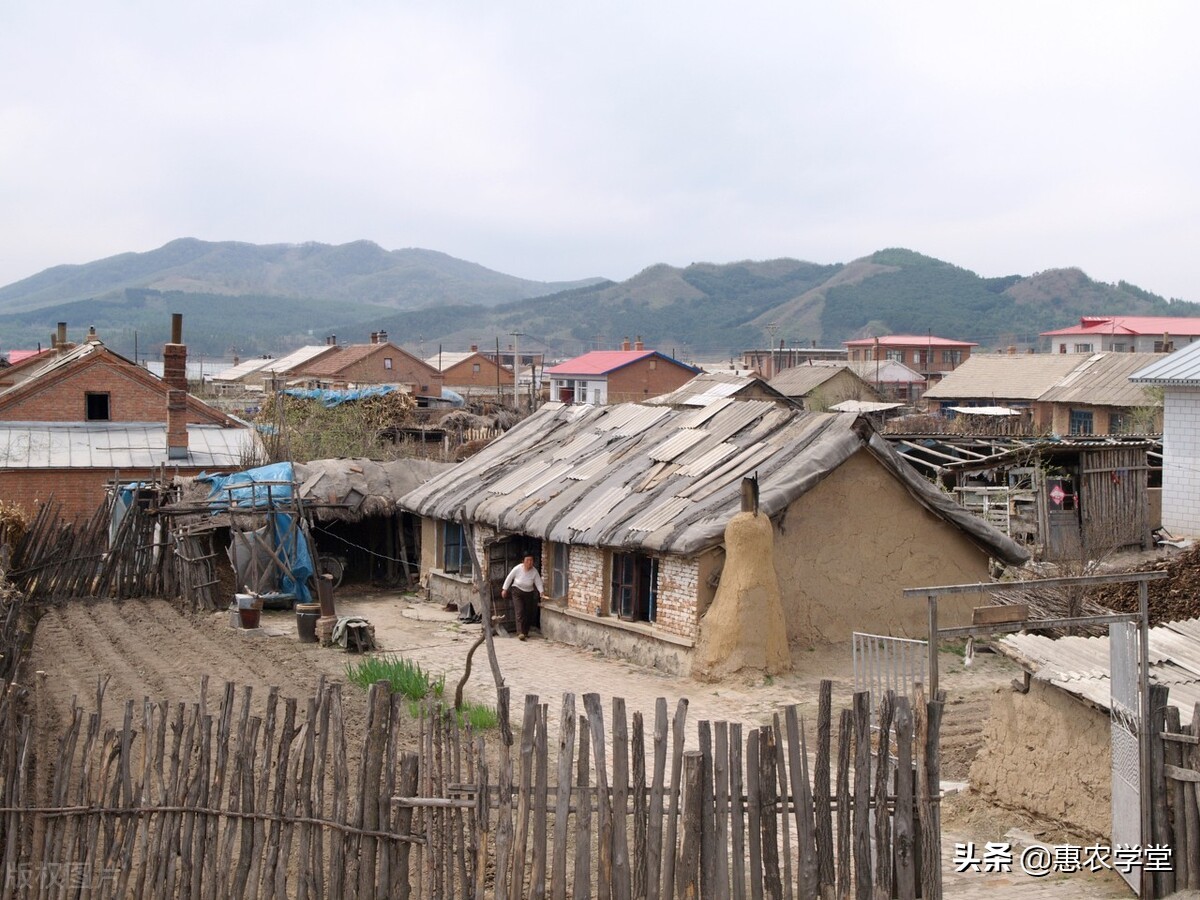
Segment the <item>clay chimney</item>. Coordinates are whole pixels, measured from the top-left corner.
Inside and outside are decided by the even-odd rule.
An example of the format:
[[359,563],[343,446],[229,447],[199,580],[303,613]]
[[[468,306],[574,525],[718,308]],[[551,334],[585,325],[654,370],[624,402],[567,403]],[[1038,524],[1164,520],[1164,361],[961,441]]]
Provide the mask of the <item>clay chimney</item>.
[[189,456],[188,443],[187,418],[187,394],[186,390],[172,389],[167,392],[167,457],[171,460],[178,460],[185,459]]
[[378,332],[370,332],[370,344],[378,344]]
[[645,349],[645,347],[640,335],[636,339],[634,346],[634,350],[641,351]]
[[621,347],[621,351],[629,351],[631,348],[630,342],[628,337],[624,337]]
[[[171,341],[163,347],[163,379],[170,389],[181,391],[186,393],[188,388],[186,369],[187,348],[182,341],[182,314],[174,313],[172,317],[171,328]],[[186,433],[184,442],[186,446]]]

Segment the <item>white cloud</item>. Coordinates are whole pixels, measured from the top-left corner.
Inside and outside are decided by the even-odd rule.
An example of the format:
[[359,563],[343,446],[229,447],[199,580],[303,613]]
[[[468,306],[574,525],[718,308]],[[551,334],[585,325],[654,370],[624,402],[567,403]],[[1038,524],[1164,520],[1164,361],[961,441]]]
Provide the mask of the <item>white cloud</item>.
[[1160,293],[1200,300],[1200,277],[1189,262],[1200,234],[1191,206],[1199,185],[1190,155],[1199,135],[1192,90],[1200,67],[1189,43],[1200,15],[1189,3],[828,4],[686,3],[577,5],[318,3],[89,4],[78,0],[0,9],[0,284],[57,264],[152,248],[182,235],[257,242],[372,239],[386,247],[425,246],[529,278],[627,277],[652,263],[792,256],[832,263],[898,244],[994,275],[1078,264],[1102,280],[1128,279]]

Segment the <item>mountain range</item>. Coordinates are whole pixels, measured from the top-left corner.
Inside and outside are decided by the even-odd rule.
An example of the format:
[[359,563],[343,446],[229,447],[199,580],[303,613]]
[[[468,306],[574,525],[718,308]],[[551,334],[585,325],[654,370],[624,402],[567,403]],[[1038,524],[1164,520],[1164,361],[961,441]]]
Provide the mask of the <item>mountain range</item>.
[[647,345],[686,359],[716,359],[779,341],[786,345],[838,346],[842,340],[893,333],[928,334],[978,342],[985,348],[1038,346],[1038,332],[1071,325],[1082,315],[1109,314],[1200,316],[1200,304],[1167,299],[1126,282],[1098,283],[1075,267],[992,279],[907,249],[886,249],[847,263],[822,264],[791,259],[650,267],[622,282],[595,277],[569,282],[542,282],[517,278],[428,249],[385,250],[374,243],[273,245],[203,241],[186,238],[145,253],[127,253],[81,265],[57,266],[0,289],[0,351],[44,344],[58,321],[67,321],[70,338],[77,341],[91,325],[117,353],[156,357],[168,335],[169,313],[183,312],[190,353],[211,356],[278,354],[335,333],[342,342],[364,342],[372,331],[386,330],[393,341],[423,355],[478,345],[510,344],[517,332],[523,345],[565,358],[591,348],[616,346],[623,337],[641,336]]

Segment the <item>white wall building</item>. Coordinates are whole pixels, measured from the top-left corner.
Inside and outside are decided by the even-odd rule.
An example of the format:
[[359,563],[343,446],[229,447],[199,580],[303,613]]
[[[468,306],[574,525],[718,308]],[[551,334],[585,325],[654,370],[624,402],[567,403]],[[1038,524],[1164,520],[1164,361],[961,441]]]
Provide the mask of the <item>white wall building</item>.
[[1200,537],[1200,342],[1189,345],[1134,373],[1129,379],[1135,383],[1161,387],[1164,392],[1162,526],[1174,537],[1189,536]]

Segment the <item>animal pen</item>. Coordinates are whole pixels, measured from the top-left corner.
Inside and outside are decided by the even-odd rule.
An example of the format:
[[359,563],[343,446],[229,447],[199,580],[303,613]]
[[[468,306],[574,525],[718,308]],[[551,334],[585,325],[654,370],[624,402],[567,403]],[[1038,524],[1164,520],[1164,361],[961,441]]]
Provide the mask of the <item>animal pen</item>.
[[346,745],[341,685],[323,683],[315,695],[298,701],[271,690],[264,703],[230,683],[211,697],[204,679],[196,703],[125,701],[119,729],[102,726],[103,685],[92,712],[78,707],[57,742],[43,738],[38,746],[58,748],[46,758],[34,755],[34,718],[26,706],[38,689],[12,684],[0,702],[0,846],[7,897],[174,897],[423,898],[769,898],[835,896],[941,897],[937,738],[943,699],[909,705],[906,697],[885,698],[875,743],[865,693],[838,716],[835,744],[830,682],[821,685],[815,736],[790,706],[762,728],[702,720],[696,725],[698,750],[684,752],[688,702],[681,700],[672,716],[661,698],[650,724],[616,697],[607,716],[599,695],[563,696],[553,743],[547,704],[526,696],[518,744],[509,724],[507,689],[500,688],[500,734],[475,733],[439,707],[422,707],[419,748],[401,746],[397,725],[407,703],[380,683],[370,688],[368,728],[361,747]]

